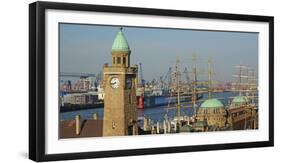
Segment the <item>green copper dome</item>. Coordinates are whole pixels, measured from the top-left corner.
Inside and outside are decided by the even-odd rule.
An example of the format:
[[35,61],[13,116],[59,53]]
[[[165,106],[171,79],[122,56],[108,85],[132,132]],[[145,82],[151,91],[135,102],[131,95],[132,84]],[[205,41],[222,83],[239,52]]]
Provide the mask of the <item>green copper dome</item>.
[[201,104],[201,108],[220,108],[225,106],[221,103],[223,102],[221,102],[217,99],[213,98],[214,99],[209,99],[205,101]]
[[118,51],[129,52],[130,50],[128,43],[122,31],[122,29],[121,27],[117,34],[114,40],[111,51]]
[[236,96],[233,100],[232,102],[235,103],[247,103],[248,101],[248,99],[244,96]]

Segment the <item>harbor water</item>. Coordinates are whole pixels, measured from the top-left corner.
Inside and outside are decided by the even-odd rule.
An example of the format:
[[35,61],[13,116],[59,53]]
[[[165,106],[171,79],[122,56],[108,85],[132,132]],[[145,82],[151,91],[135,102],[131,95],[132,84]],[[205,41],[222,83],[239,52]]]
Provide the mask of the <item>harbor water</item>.
[[[154,107],[139,109],[137,109],[139,118],[144,116],[151,119],[151,120],[155,122],[158,121],[162,121],[165,117],[169,119],[173,119],[176,116],[177,112],[176,106],[169,106],[171,107],[165,106],[157,106],[159,107]],[[74,111],[62,112],[59,114],[60,118],[60,120],[67,120],[74,119],[76,115],[80,115],[82,119],[90,119],[92,118],[94,113],[97,113],[99,118],[103,118],[103,108],[91,108],[87,109]],[[212,93],[212,97],[217,98],[226,105],[230,102],[231,98],[237,95],[237,93],[229,92],[225,92],[221,93]],[[184,102],[182,107],[181,105],[181,116],[191,116],[195,113],[194,112],[193,108],[190,103],[188,104],[184,104]],[[203,102],[208,98],[208,94],[204,94],[203,98],[200,100],[199,105]]]

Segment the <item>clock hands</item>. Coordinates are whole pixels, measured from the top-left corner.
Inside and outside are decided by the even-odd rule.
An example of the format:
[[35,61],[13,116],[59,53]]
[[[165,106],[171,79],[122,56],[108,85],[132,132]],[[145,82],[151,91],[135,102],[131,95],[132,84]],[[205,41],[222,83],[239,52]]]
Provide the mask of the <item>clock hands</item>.
[[112,78],[110,82],[111,87],[114,88],[118,88],[119,84],[119,80],[116,78]]

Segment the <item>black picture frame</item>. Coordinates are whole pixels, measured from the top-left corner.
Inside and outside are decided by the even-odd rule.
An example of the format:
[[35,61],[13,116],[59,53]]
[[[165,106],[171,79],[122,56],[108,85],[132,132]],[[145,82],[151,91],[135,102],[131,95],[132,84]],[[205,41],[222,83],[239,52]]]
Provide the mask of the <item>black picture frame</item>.
[[[186,11],[159,9],[110,6],[80,4],[66,3],[44,2],[35,2],[29,5],[29,159],[36,161],[50,161],[61,160],[80,159],[123,156],[142,155],[152,154],[171,153],[198,151],[216,150],[229,149],[263,147],[274,146],[274,112],[273,108],[274,100],[274,17],[268,16],[246,15],[218,13],[202,12]],[[46,17],[45,12],[48,9],[78,11],[88,11],[117,13],[132,14],[151,15],[172,16],[177,17],[200,18],[228,20],[235,20],[261,22],[269,22],[269,96],[269,140],[260,142],[234,143],[227,144],[205,145],[188,146],[142,149],[108,151],[75,153],[59,154],[45,154],[45,147],[45,88],[45,39],[46,35],[45,30],[45,21]]]

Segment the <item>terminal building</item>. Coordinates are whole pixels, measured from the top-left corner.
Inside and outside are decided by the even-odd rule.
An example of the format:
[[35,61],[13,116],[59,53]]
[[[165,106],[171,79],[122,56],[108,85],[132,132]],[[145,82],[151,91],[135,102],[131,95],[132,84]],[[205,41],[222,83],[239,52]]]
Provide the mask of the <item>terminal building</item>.
[[228,121],[230,125],[232,130],[238,130],[253,129],[257,129],[258,127],[258,110],[256,106],[252,104],[246,96],[236,96],[232,101],[228,109]]
[[196,115],[197,117],[197,123],[199,123],[195,125],[199,126],[195,128],[200,131],[200,127],[202,128],[201,130],[204,131],[218,129],[224,128],[227,122],[227,112],[223,103],[217,99],[215,98],[210,98],[212,99],[208,99],[202,103]]
[[202,103],[196,114],[196,122],[194,126],[195,131],[208,131],[231,130],[238,130],[253,129],[257,129],[258,123],[258,116],[257,107],[250,103],[246,96],[237,96],[233,98],[233,99],[230,105],[226,106],[219,100],[215,98],[208,99]]

